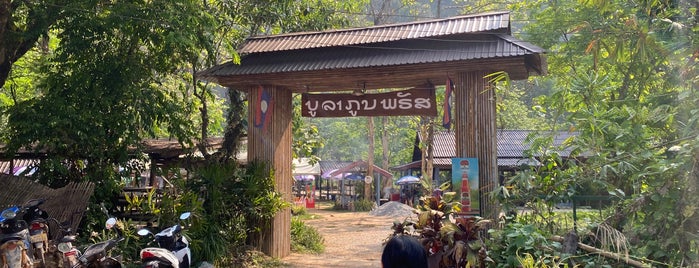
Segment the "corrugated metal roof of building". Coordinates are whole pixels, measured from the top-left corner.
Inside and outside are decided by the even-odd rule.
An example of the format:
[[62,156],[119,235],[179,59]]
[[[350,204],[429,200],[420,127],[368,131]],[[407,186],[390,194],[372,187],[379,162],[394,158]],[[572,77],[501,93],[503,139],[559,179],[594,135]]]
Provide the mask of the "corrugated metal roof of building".
[[[520,167],[524,165],[531,166],[536,166],[541,165],[539,161],[535,159],[521,158],[497,158],[497,163],[498,167],[504,169]],[[444,170],[450,170],[452,166],[452,158],[433,158],[433,167],[438,168]],[[414,169],[421,168],[421,161],[414,161],[410,163],[397,166],[391,167],[391,170],[400,170]]]
[[[531,142],[527,141],[528,136],[536,132],[529,130],[497,130],[497,155],[498,159],[503,158],[523,158],[525,155],[525,151],[530,149]],[[455,132],[449,132],[443,131],[434,134],[433,143],[434,144],[433,153],[433,158],[450,158],[455,157],[456,153]],[[565,146],[565,141],[570,138],[578,135],[578,132],[559,132],[554,135],[553,146],[563,158],[570,155],[572,148]],[[541,136],[546,135],[544,132]],[[539,157],[539,154],[534,155]]]
[[[353,173],[356,172],[361,172],[366,171],[367,167],[367,163],[363,160],[353,161],[355,162],[347,161],[330,161],[321,160],[319,163],[321,171],[321,174],[325,175],[335,171],[343,169],[351,165],[356,165],[345,172]],[[390,172],[383,169],[374,164],[375,171],[376,172],[380,171],[381,173],[385,173],[384,175],[391,177],[393,175]]]
[[240,65],[230,62],[210,69],[201,75],[206,77],[217,76],[246,75],[344,69],[431,63],[498,58],[530,55],[542,53],[543,49],[526,42],[501,34],[472,34],[465,38],[458,39],[452,38],[403,40],[370,45],[360,45],[348,47],[319,48],[310,53],[306,51],[288,51],[250,54],[242,58]]
[[[343,168],[353,163],[352,161],[330,161],[322,160],[318,162],[320,166],[321,172],[322,173],[324,173],[332,170],[339,169]],[[355,171],[359,171],[358,167],[357,170],[353,170]]]
[[15,169],[19,168],[20,167],[29,167],[27,168],[35,167],[40,162],[36,159],[15,159],[14,162],[10,161],[0,161],[0,173],[7,174],[11,174],[15,173],[11,170],[11,166]]
[[444,36],[458,34],[482,32],[497,32],[510,34],[509,12],[493,12],[480,14],[459,16],[442,19],[427,20],[407,23],[380,25],[371,27],[333,30],[314,32],[306,32],[254,37],[248,38],[238,52],[242,54],[265,52],[295,50],[326,47],[347,46],[362,44],[369,44],[409,39]]

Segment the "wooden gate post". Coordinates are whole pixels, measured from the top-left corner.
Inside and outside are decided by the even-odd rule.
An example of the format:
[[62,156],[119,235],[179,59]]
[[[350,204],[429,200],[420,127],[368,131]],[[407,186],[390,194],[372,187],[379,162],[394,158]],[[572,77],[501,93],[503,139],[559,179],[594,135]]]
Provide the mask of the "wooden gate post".
[[[272,86],[260,86],[249,89],[248,96],[248,123],[248,161],[256,159],[267,163],[269,168],[274,170],[274,178],[277,191],[281,193],[287,202],[292,202],[292,176],[291,171],[292,155],[291,151],[292,133],[292,93],[289,89]],[[291,215],[290,208],[286,208],[278,213],[272,220],[271,226],[263,229],[262,251],[272,257],[281,258],[290,254],[291,226]]]
[[472,72],[458,73],[455,80],[455,131],[456,157],[473,157],[478,158],[480,197],[480,209],[482,217],[494,219],[498,214],[496,201],[488,198],[489,194],[498,185],[497,158],[496,109],[494,88],[489,85],[488,79],[483,77],[489,73],[481,70]]

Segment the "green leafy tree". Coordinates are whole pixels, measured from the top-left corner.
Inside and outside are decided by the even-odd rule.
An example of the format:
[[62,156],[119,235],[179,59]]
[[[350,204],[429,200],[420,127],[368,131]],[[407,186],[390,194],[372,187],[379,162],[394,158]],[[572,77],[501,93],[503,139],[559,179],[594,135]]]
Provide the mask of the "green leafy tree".
[[632,246],[631,253],[667,265],[696,265],[698,260],[696,238],[697,227],[696,202],[696,149],[697,121],[696,104],[697,75],[694,58],[697,52],[696,37],[696,3],[653,1],[638,2],[616,1],[529,1],[520,6],[529,19],[523,33],[524,37],[548,50],[549,76],[541,80],[552,81],[554,90],[551,95],[538,98],[539,110],[555,123],[552,129],[577,130],[581,134],[571,143],[576,149],[573,154],[581,158],[577,168],[555,173],[541,173],[533,177],[543,187],[548,179],[565,192],[580,194],[580,189],[573,186],[580,181],[598,181],[596,188],[631,197],[615,206],[617,212],[605,222],[624,231]]
[[82,9],[73,9],[66,11],[73,13],[55,24],[63,30],[58,34],[59,44],[40,71],[48,74],[37,85],[41,95],[8,108],[9,124],[5,137],[10,152],[29,145],[66,159],[87,160],[92,170],[107,169],[111,164],[126,160],[128,147],[137,145],[144,136],[154,136],[157,128],[165,124],[169,134],[184,141],[193,136],[193,126],[188,123],[187,114],[193,109],[192,104],[181,90],[167,88],[163,85],[178,68],[186,65],[188,58],[196,57],[195,51],[204,50],[202,40],[197,40],[197,33],[212,23],[211,19],[196,12],[198,6],[191,1],[161,2],[156,1],[142,4],[104,5],[87,12]]
[[[247,37],[259,35],[274,34],[303,31],[323,30],[344,27],[355,24],[359,21],[358,16],[354,15],[363,5],[364,1],[313,1],[309,0],[299,1],[278,1],[205,1],[204,5],[217,20],[219,26],[216,31],[216,53],[208,56],[207,60],[200,60],[196,69],[200,70],[227,61],[240,61],[234,49],[241,45]],[[224,134],[224,145],[221,152],[225,158],[235,155],[239,145],[238,140],[245,132],[246,125],[244,96],[240,89],[228,89],[230,102]],[[296,156],[310,156],[312,151],[316,148],[322,146],[322,141],[317,138],[317,131],[312,125],[308,125],[304,121],[295,116],[294,121],[294,138],[293,151]],[[212,86],[206,83],[195,86],[200,91],[197,96],[204,101]],[[202,137],[207,136],[206,128],[202,127]],[[202,118],[207,118],[206,110],[202,109]],[[202,123],[209,120],[202,119]]]

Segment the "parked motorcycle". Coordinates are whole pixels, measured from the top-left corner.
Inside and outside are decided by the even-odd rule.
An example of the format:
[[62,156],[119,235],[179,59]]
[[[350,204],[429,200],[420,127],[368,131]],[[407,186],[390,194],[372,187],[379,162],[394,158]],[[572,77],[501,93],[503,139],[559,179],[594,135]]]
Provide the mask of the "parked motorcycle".
[[113,229],[118,233],[118,237],[94,244],[86,248],[83,254],[78,257],[78,264],[71,267],[75,268],[119,268],[124,267],[118,257],[113,257],[108,254],[110,250],[114,248],[118,243],[124,240],[122,232],[119,228],[114,226],[118,223],[115,218],[109,218],[106,222],[106,229]]
[[[144,268],[189,268],[191,261],[191,252],[187,239],[181,234],[182,228],[181,224],[177,224],[167,228],[154,235],[154,239],[159,247],[150,247],[142,249],[140,253],[142,262]],[[140,236],[153,235],[148,229],[142,229],[137,232]],[[184,220],[190,217],[191,212],[185,212],[180,215],[179,219]]]
[[39,262],[42,268],[46,266],[45,253],[48,248],[48,234],[49,230],[47,222],[48,214],[43,210],[38,207],[44,203],[45,199],[33,199],[24,204],[24,209],[23,220],[29,224],[29,240],[31,244],[34,260]]
[[62,263],[62,267],[68,268],[75,267],[79,263],[78,258],[82,254],[77,247],[72,244],[76,241],[76,236],[72,232],[71,228],[65,226],[69,224],[59,224],[57,223],[61,230],[63,235],[59,239],[55,240],[56,245],[55,249],[60,253],[60,260]]
[[33,260],[30,258],[31,252],[31,248],[29,242],[29,232],[27,223],[23,220],[17,218],[18,214],[21,210],[21,206],[14,206],[4,210],[0,214],[0,266],[10,268],[32,268],[33,264]]

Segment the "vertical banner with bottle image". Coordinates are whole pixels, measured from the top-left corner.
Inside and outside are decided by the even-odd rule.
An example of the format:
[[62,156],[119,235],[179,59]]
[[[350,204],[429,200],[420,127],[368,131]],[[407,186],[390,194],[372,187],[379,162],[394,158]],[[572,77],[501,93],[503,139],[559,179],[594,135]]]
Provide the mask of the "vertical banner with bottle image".
[[452,158],[452,186],[454,191],[460,196],[461,208],[461,212],[467,214],[480,214],[480,209],[478,167],[478,158]]

